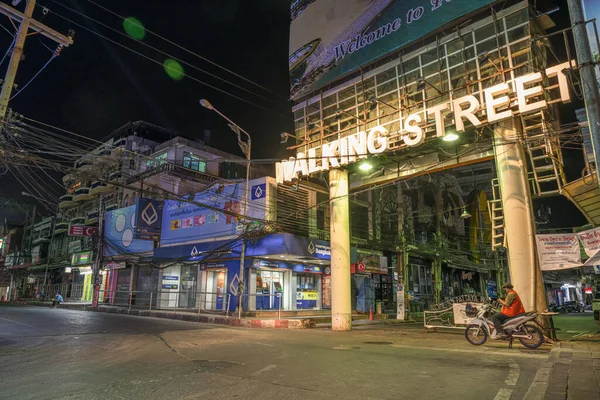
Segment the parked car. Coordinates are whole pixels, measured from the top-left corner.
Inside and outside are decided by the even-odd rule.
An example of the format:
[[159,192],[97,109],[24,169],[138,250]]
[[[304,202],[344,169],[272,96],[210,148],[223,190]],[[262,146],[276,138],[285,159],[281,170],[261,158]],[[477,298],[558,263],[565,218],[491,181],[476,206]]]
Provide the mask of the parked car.
[[563,304],[568,310],[568,312],[577,312],[579,313],[584,312],[585,308],[584,304],[578,301],[568,301]]

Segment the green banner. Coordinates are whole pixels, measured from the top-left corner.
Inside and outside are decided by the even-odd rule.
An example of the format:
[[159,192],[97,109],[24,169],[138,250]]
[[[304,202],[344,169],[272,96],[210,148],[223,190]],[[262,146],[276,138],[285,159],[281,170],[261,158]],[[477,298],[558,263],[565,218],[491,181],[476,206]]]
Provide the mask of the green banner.
[[304,1],[304,8],[298,6],[299,1],[291,3],[296,7],[293,11],[290,32],[290,64],[291,90],[292,97],[312,92],[348,73],[401,48],[436,30],[440,27],[458,18],[495,2],[495,0],[375,0],[368,2],[361,0],[345,0],[342,8],[339,1],[331,0]]

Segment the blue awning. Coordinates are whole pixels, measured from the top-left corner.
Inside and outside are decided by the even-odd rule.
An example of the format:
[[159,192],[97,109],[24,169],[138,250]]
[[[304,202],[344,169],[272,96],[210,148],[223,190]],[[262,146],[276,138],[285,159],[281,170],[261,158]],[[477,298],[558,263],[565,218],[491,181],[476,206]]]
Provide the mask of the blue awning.
[[[257,241],[250,240],[246,242],[246,257],[258,257],[279,254],[284,254],[324,260],[330,260],[331,252],[329,242],[321,240],[308,238],[289,234],[271,234]],[[239,257],[242,243],[240,239],[214,241],[155,248],[153,257],[155,262],[208,260]]]

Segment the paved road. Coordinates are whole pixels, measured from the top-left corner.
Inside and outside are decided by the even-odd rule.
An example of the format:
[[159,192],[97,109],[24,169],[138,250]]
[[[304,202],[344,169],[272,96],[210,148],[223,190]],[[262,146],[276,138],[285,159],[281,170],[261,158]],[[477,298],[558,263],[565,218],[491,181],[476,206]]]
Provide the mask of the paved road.
[[168,320],[28,306],[0,306],[0,399],[272,399],[411,399],[415,398],[478,399],[520,399],[524,397],[538,369],[546,358],[549,349],[533,352],[518,348],[508,350],[505,343],[494,342],[482,347],[470,346],[460,334],[426,334],[415,327],[360,328],[350,333],[336,333],[326,330],[305,331],[241,329]]

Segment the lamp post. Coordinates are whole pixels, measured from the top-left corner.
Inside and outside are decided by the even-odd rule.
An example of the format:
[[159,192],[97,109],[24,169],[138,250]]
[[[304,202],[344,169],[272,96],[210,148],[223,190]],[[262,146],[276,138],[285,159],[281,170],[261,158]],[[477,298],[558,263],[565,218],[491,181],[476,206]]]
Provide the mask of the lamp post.
[[[246,232],[247,226],[248,199],[250,190],[249,185],[251,161],[251,139],[250,134],[237,125],[230,119],[218,110],[206,99],[201,99],[199,103],[203,107],[215,112],[220,116],[227,121],[230,128],[237,136],[239,146],[246,157],[247,161],[246,174],[245,198],[243,212],[244,233]],[[240,257],[240,279],[239,292],[240,299],[238,307],[238,316],[241,317],[244,275],[245,247],[245,240],[242,236],[242,245]],[[241,132],[245,134],[247,138],[246,142],[242,141]]]

